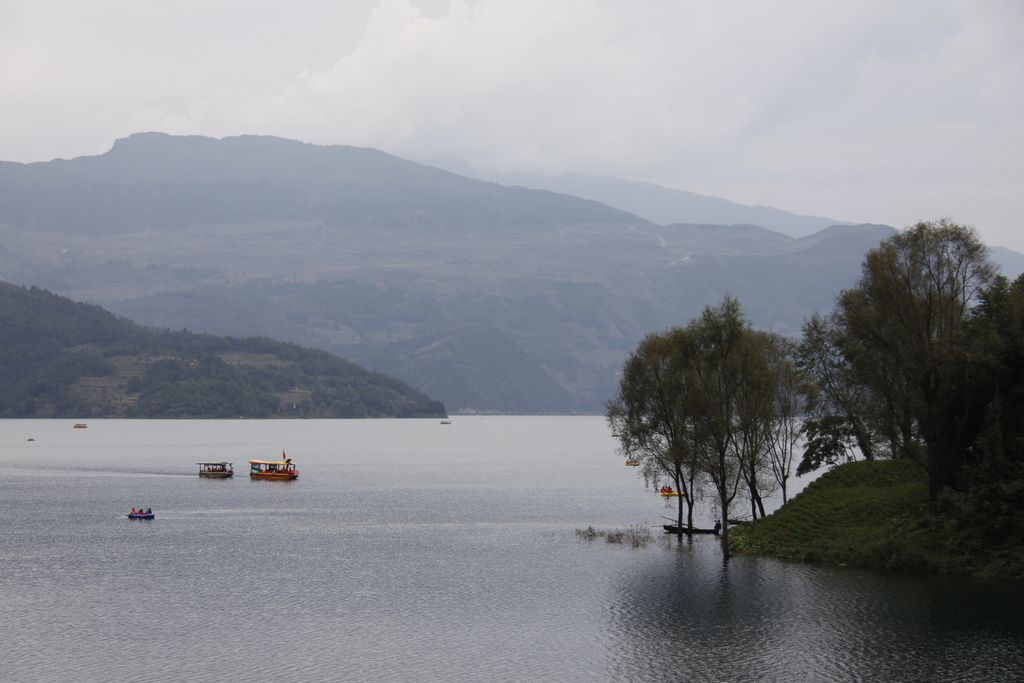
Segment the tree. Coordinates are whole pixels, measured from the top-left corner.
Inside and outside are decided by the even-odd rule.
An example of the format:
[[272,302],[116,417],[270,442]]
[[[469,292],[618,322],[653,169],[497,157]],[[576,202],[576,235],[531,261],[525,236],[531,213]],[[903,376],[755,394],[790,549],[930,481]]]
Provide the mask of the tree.
[[727,297],[717,308],[706,307],[701,317],[689,326],[695,338],[696,350],[693,366],[694,380],[689,400],[693,413],[696,450],[701,469],[708,477],[714,487],[722,517],[722,538],[724,551],[728,557],[728,519],[730,507],[743,477],[737,438],[737,398],[741,390],[742,374],[740,362],[741,347],[746,329],[738,300]]
[[776,335],[772,335],[767,360],[775,380],[773,420],[770,427],[767,447],[770,470],[781,491],[784,506],[788,501],[788,482],[792,474],[795,456],[803,431],[802,425],[808,409],[813,391],[794,364],[795,344]]
[[770,361],[776,350],[774,337],[768,333],[751,330],[744,325],[740,343],[737,350],[738,378],[735,397],[736,437],[736,446],[740,469],[751,507],[751,515],[753,519],[766,516],[763,500],[764,493],[774,483],[774,479],[767,476],[771,470],[769,459],[769,446],[776,421],[777,369]]
[[943,220],[936,223],[919,223],[887,240],[867,254],[858,286],[841,294],[836,317],[844,354],[855,376],[884,410],[874,425],[890,443],[894,454],[918,461],[927,472],[932,501],[943,486],[956,487],[963,460],[983,416],[966,401],[971,382],[965,334],[967,315],[983,289],[993,281],[994,268],[987,258],[987,250],[972,229]]
[[685,503],[687,524],[692,528],[695,480],[697,476],[688,401],[691,377],[689,368],[693,347],[692,335],[686,330],[679,328],[647,336],[625,362],[618,397],[607,404],[606,415],[611,431],[618,437],[622,453],[641,461],[641,472],[647,484],[656,485],[667,476],[679,491],[677,524],[683,527],[683,512]]
[[707,307],[701,316],[684,327],[646,337],[623,367],[618,397],[607,405],[606,417],[623,453],[641,460],[643,477],[650,483],[668,477],[685,496],[680,498],[678,520],[682,527],[683,499],[687,506],[687,525],[692,527],[694,503],[702,487],[712,486],[722,516],[724,549],[728,555],[728,523],[730,508],[742,485],[746,487],[754,517],[766,515],[762,498],[779,478],[784,489],[791,468],[799,406],[796,372],[788,356],[791,345],[775,335],[752,330],[745,321],[738,301],[727,296],[718,307]]
[[823,465],[832,465],[855,459],[858,452],[867,460],[873,460],[877,449],[875,433],[871,426],[874,401],[867,386],[856,378],[853,367],[843,348],[843,337],[836,315],[825,317],[815,314],[803,325],[802,339],[796,350],[796,368],[808,383],[806,387],[807,418],[803,431],[808,443],[797,473],[803,474],[814,470]]
[[980,379],[978,383],[984,389],[975,396],[975,401],[986,406],[985,416],[976,447],[972,452],[975,471],[970,474],[973,481],[981,475],[977,467],[990,471],[1005,470],[1005,466],[1013,462],[1024,464],[1024,274],[1011,284],[1001,275],[979,296],[980,302],[972,312],[968,325],[968,336],[972,363],[971,376]]

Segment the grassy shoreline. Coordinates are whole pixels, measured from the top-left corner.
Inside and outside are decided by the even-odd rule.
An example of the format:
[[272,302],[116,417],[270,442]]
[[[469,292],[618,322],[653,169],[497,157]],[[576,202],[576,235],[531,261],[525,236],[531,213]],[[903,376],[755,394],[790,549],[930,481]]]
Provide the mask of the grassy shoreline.
[[942,573],[983,577],[1024,579],[1024,547],[1018,531],[1008,536],[993,534],[990,527],[965,511],[967,505],[964,498],[951,493],[941,500],[936,514],[929,514],[927,486],[921,469],[907,460],[845,463],[822,476],[786,505],[768,518],[730,530],[730,548],[737,553],[776,557],[782,559],[912,573]]

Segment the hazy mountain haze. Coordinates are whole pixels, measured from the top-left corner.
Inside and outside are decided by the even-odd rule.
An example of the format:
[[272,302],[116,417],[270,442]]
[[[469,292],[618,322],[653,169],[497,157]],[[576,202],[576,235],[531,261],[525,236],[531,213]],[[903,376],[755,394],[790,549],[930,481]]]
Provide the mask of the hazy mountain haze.
[[628,211],[651,222],[659,224],[686,223],[717,225],[749,224],[775,230],[793,237],[805,236],[841,222],[833,218],[799,215],[791,212],[763,206],[747,206],[724,199],[665,187],[656,184],[578,173],[565,173],[549,176],[528,176],[523,174],[491,177],[499,182],[549,190],[593,200]]

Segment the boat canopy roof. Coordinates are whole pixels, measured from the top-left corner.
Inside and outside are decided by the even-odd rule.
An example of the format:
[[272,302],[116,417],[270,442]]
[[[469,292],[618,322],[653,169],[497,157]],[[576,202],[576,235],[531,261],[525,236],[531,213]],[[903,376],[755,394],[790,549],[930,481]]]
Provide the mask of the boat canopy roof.
[[249,464],[273,464],[282,465],[291,464],[291,460],[290,458],[286,460],[278,460],[274,461],[268,460],[259,460],[257,459],[249,460]]
[[195,464],[202,465],[220,465],[224,466],[227,465],[231,465],[232,463],[224,461],[219,461],[215,462],[198,462]]

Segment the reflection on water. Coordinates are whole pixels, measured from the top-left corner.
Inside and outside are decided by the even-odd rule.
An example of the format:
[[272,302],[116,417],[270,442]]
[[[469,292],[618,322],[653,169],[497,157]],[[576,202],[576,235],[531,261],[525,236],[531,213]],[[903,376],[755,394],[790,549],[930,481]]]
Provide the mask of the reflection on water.
[[[1024,667],[1024,586],[973,582],[945,578],[895,577],[741,557],[724,562],[714,539],[697,539],[679,544],[672,564],[654,559],[619,577],[619,597],[610,609],[613,632],[623,639],[609,678],[629,678],[629,672],[650,668],[647,680],[684,680],[957,681],[1015,681]],[[649,667],[661,656],[670,666]]]
[[[91,421],[89,430],[74,430],[64,421],[0,421],[0,514],[6,531],[0,538],[0,677],[4,680],[334,680],[405,681],[490,680],[1009,680],[1024,668],[1024,602],[1020,586],[879,576],[737,557],[724,564],[716,539],[661,537],[643,549],[578,539],[575,528],[660,524],[665,504],[622,467],[602,420],[595,418],[457,418],[450,427],[424,421],[166,422]],[[294,482],[201,479],[193,473],[196,461],[262,458],[284,449],[296,459],[302,475]],[[132,505],[154,507],[155,522],[128,522],[123,515]]]

